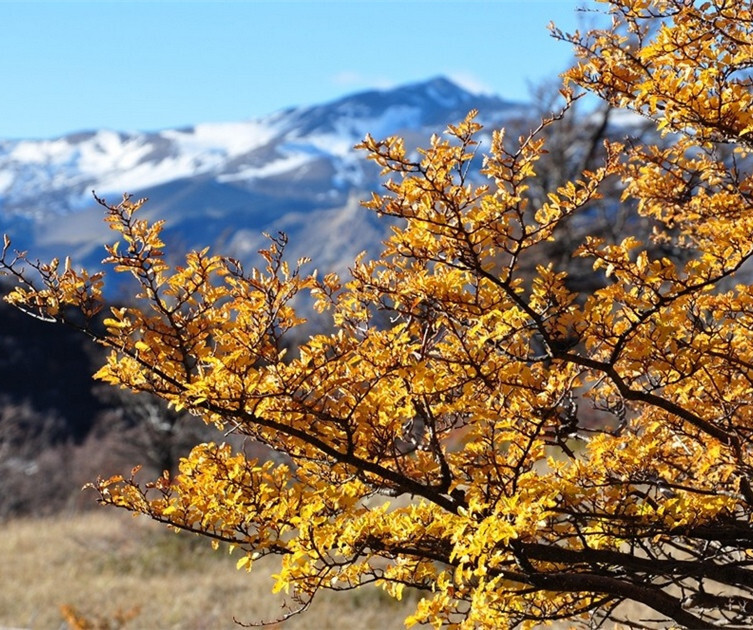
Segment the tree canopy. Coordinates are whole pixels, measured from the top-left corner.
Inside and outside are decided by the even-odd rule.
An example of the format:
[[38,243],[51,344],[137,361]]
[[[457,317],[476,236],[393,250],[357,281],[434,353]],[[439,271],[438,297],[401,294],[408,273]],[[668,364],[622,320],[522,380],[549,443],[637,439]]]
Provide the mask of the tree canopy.
[[[753,13],[750,1],[610,0],[611,28],[557,36],[574,43],[580,61],[565,76],[564,99],[569,103],[577,86],[656,122],[656,143],[607,142],[604,162],[534,202],[528,195],[556,115],[513,143],[495,129],[488,145],[473,112],[415,154],[398,138],[366,139],[359,146],[390,178],[365,208],[397,220],[380,259],[356,259],[348,279],[306,271],[308,261],[286,262],[284,236],[271,238],[259,270],[205,250],[188,253],[181,265],[168,265],[157,224],[137,218],[143,200],[107,205],[107,220],[120,239],[107,247],[107,264],[136,280],[135,306],[110,310],[101,340],[112,352],[96,377],[117,386],[157,395],[208,422],[266,444],[285,456],[285,463],[252,461],[224,444],[200,444],[181,462],[179,474],[142,485],[132,476],[98,480],[94,485],[102,501],[236,547],[239,569],[273,554],[281,557],[275,588],[290,593],[293,614],[306,609],[320,589],[347,590],[375,583],[397,599],[410,587],[422,595],[405,623],[473,628],[530,627],[547,620],[568,619],[596,626],[611,619],[632,626],[749,627],[753,609],[753,449],[753,285],[735,279],[753,253],[752,89]],[[587,236],[571,254],[590,260],[604,286],[584,293],[572,289],[567,273],[546,262],[523,272],[563,222],[589,213],[604,188],[618,183],[623,200],[654,223],[653,239],[683,254],[675,258],[651,255],[650,244],[627,232],[618,244]],[[70,323],[94,335],[91,322],[103,308],[103,274],[74,270],[68,263],[32,263],[12,251],[7,237],[1,264],[19,283],[6,299],[35,316]],[[295,300],[308,293],[333,327],[286,351],[286,339],[305,323]],[[479,160],[484,181],[471,176]]]

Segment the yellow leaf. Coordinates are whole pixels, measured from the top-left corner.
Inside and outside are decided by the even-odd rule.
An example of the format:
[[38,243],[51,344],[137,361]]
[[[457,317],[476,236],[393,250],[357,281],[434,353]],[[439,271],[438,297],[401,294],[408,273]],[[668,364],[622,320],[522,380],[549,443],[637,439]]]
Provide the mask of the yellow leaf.
[[250,571],[251,566],[252,562],[250,555],[245,555],[238,560],[236,564],[236,569],[239,570],[245,567],[247,571]]

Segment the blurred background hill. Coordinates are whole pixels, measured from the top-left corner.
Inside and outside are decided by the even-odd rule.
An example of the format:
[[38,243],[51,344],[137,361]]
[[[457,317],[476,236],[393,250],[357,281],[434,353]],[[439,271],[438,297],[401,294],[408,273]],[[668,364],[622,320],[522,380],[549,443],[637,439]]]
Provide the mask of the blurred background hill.
[[[377,257],[390,225],[359,206],[380,184],[378,168],[352,149],[369,132],[377,138],[400,134],[410,149],[427,143],[430,136],[461,120],[474,107],[484,127],[473,179],[483,180],[478,170],[492,130],[505,126],[513,139],[539,125],[540,117],[557,108],[557,84],[541,84],[529,103],[512,102],[498,96],[474,94],[442,76],[394,88],[354,93],[331,102],[286,109],[257,119],[140,133],[95,130],[44,140],[0,140],[0,224],[17,249],[28,250],[33,259],[72,256],[75,263],[97,269],[103,256],[102,244],[113,240],[90,191],[116,204],[123,192],[150,198],[141,216],[166,219],[165,238],[175,260],[184,250],[206,247],[253,264],[266,232],[284,231],[289,237],[288,259],[309,256],[320,273],[332,271],[347,275],[348,266],[361,250]],[[142,463],[156,472],[175,468],[178,459],[196,440],[212,438],[212,431],[167,411],[162,404],[93,383],[91,375],[103,359],[103,350],[75,332],[34,320],[2,303],[0,317],[0,516],[52,512],[67,506],[84,505],[78,489],[96,476]],[[535,199],[599,161],[602,139],[645,133],[641,120],[603,110],[580,111],[576,106],[548,140],[549,150],[530,195]],[[584,264],[569,258],[573,243],[585,228],[614,238],[634,215],[617,203],[616,193],[576,219],[539,258],[528,261],[530,266],[552,260],[570,270],[575,289],[599,281]],[[127,294],[116,289],[107,296],[115,303]]]

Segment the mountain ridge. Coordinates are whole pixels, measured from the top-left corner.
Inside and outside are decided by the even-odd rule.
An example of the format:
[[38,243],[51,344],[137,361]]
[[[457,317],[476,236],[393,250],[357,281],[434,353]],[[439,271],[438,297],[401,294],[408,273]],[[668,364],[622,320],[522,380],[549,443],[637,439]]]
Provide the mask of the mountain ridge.
[[[105,129],[82,131],[44,140],[0,140],[0,232],[9,232],[15,245],[43,258],[71,254],[75,262],[96,266],[102,258],[100,243],[112,240],[90,191],[115,203],[124,192],[151,198],[143,216],[166,218],[166,238],[184,248],[222,245],[232,255],[248,260],[262,243],[260,234],[285,228],[291,236],[291,253],[327,260],[334,269],[342,271],[360,250],[376,251],[386,231],[367,213],[353,213],[358,202],[379,186],[378,168],[352,149],[368,133],[375,137],[403,134],[409,146],[424,143],[429,136],[462,119],[470,109],[479,109],[481,123],[496,126],[525,113],[525,107],[496,96],[473,94],[444,77],[437,77],[387,90],[365,90],[324,103],[283,109],[264,116],[239,122],[199,123],[186,127],[146,132],[126,132]],[[330,249],[336,241],[342,249],[335,255]],[[338,235],[327,228],[338,225]]]

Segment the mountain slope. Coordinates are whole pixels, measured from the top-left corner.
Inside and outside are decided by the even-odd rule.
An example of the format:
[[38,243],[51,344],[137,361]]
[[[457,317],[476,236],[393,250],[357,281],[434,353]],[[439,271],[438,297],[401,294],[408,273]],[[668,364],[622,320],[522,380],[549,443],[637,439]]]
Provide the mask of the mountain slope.
[[493,96],[473,95],[443,77],[384,91],[361,92],[326,104],[287,109],[256,120],[233,123],[206,123],[183,129],[130,133],[102,130],[72,134],[57,139],[0,141],[0,231],[10,233],[16,245],[42,257],[71,254],[77,262],[96,265],[102,256],[100,243],[111,238],[101,220],[101,209],[94,204],[91,191],[116,203],[123,192],[151,198],[144,215],[167,219],[166,238],[181,247],[222,246],[223,252],[247,259],[260,245],[261,232],[287,231],[291,237],[291,255],[308,254],[320,264],[342,270],[359,250],[376,250],[385,230],[373,217],[357,209],[357,202],[379,186],[378,170],[351,148],[368,133],[378,138],[400,133],[411,144],[421,142],[450,123],[461,121],[471,108],[479,108],[481,121],[494,126],[523,114],[523,107]]

